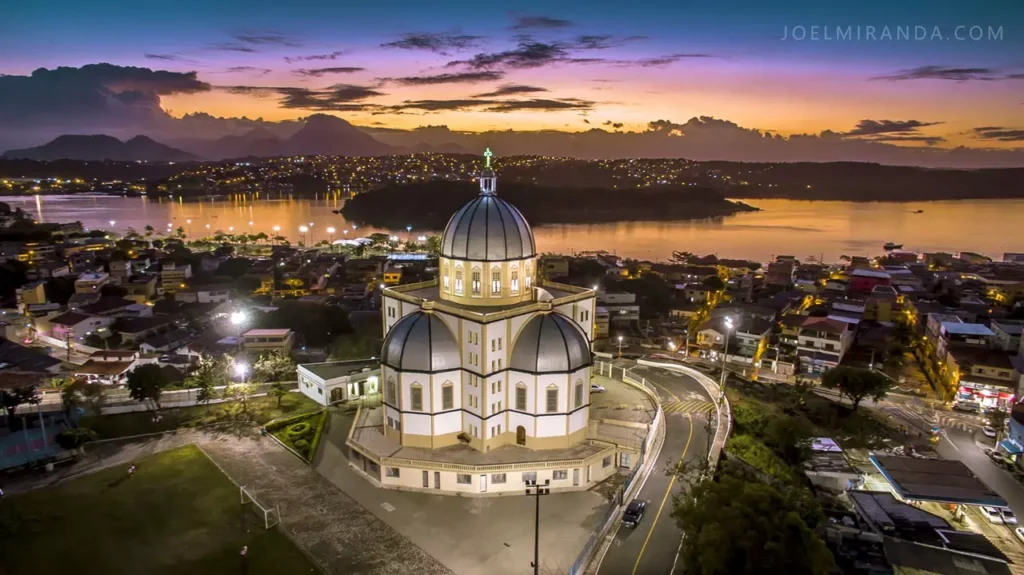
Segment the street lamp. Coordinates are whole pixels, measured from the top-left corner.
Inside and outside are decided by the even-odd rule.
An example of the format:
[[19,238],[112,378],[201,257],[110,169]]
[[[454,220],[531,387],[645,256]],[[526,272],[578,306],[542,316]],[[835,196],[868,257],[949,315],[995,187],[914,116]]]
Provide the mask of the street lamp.
[[668,343],[668,347],[671,352],[675,352],[676,348],[676,344],[672,341],[669,341]]
[[539,485],[536,480],[527,480],[526,495],[535,497],[535,543],[534,560],[531,564],[534,570],[534,575],[539,575],[539,502],[541,496],[545,496],[550,494],[550,480],[544,480],[543,485]]
[[109,223],[112,228],[116,223],[116,221],[114,220],[109,220]]
[[409,241],[411,241],[411,233],[412,227],[411,225],[407,225],[406,228],[408,236],[407,235]]
[[619,335],[617,339],[618,339],[618,357],[621,358],[622,356],[622,351],[623,339],[624,339],[622,335]]
[[304,235],[308,232],[309,228],[308,227],[303,225],[299,227],[299,230],[301,234],[302,232],[303,243],[307,242],[306,241],[306,235]]
[[333,236],[337,230],[333,227],[329,227],[328,226],[327,231],[329,235],[329,241],[332,245],[333,243]]
[[230,323],[235,326],[238,339],[238,345],[239,351],[242,347],[242,337],[241,330],[244,324],[248,321],[248,316],[244,311],[238,310],[230,313]]
[[724,322],[726,332],[725,336],[725,340],[722,371],[720,381],[720,389],[719,402],[721,403],[725,395],[726,374],[729,339],[730,333],[734,326],[733,321],[731,317],[725,317]]
[[188,227],[188,236],[191,237],[192,237],[190,224],[192,223],[192,220],[187,218],[186,223]]
[[244,383],[246,375],[248,371],[248,367],[243,363],[236,363],[234,366],[234,370],[235,374],[239,377],[239,382]]
[[253,231],[253,227],[254,223],[253,221],[249,221],[248,223],[250,228],[250,235]]

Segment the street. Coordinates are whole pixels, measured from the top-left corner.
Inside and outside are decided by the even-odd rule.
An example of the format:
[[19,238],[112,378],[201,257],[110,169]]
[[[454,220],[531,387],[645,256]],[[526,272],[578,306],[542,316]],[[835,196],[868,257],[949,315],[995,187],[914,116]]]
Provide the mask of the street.
[[666,435],[659,462],[646,481],[637,498],[648,501],[648,507],[640,524],[632,529],[619,525],[610,548],[598,567],[598,572],[612,575],[655,574],[670,573],[679,549],[681,533],[671,516],[673,495],[678,494],[683,488],[673,471],[681,461],[694,461],[706,458],[711,436],[708,431],[708,417],[715,424],[716,413],[710,399],[701,385],[689,376],[662,369],[638,366],[632,361],[616,360],[615,367],[628,369],[631,376],[636,379],[645,378],[649,384],[653,383],[665,412],[666,422]]

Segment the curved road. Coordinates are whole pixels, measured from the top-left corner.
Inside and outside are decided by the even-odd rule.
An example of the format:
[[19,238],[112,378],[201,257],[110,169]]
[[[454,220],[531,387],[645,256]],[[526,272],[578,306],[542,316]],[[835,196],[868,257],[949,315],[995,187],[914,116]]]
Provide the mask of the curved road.
[[649,385],[653,383],[666,414],[666,434],[660,458],[637,497],[649,502],[645,515],[637,529],[618,527],[610,548],[598,567],[598,572],[610,575],[666,574],[671,572],[679,548],[681,533],[671,516],[673,495],[678,494],[683,487],[674,474],[668,474],[679,462],[706,458],[710,440],[708,430],[709,413],[713,426],[715,421],[714,406],[701,385],[689,376],[663,369],[638,366],[632,361],[618,360],[613,363],[617,369],[626,368],[635,379],[645,378]]

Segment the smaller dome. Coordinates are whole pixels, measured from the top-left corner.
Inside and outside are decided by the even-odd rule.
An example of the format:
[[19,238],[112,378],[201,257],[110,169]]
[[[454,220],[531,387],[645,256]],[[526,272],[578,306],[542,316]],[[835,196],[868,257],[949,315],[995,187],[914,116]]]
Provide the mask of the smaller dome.
[[401,318],[391,329],[384,340],[381,353],[381,363],[399,371],[424,372],[437,372],[461,368],[461,357],[457,343],[451,332],[441,319],[430,313],[418,311]]
[[576,325],[573,321],[557,313],[549,313],[535,316],[523,328],[514,345],[509,366],[515,370],[533,373],[558,373],[571,372],[592,364],[592,357],[587,337]]

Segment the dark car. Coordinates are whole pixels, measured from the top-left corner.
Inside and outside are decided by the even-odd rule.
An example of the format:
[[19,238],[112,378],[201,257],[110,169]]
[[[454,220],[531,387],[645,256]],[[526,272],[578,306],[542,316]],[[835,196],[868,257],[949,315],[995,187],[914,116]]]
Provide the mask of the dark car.
[[622,524],[627,527],[634,528],[639,524],[645,512],[647,505],[647,501],[637,500],[633,500],[627,507],[622,517]]

